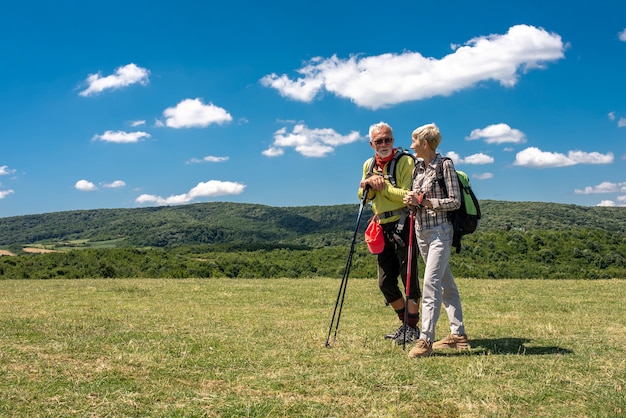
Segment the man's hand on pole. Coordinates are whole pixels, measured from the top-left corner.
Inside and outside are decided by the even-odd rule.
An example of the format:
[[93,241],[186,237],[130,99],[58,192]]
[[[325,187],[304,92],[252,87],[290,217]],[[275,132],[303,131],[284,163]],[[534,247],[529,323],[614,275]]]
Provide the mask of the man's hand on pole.
[[383,176],[379,175],[374,175],[362,180],[360,184],[361,188],[365,189],[365,187],[369,185],[373,190],[381,191],[384,190],[385,186],[385,180]]

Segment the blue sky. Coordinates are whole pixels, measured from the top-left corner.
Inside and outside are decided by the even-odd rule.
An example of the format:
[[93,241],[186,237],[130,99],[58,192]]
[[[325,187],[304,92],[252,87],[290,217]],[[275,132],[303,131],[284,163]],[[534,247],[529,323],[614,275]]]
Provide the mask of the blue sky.
[[479,198],[512,201],[539,201],[586,205],[626,206],[626,1],[515,2],[327,1],[229,1],[225,2],[165,1],[54,2],[25,0],[1,5],[0,21],[0,217],[81,209],[126,208],[218,201],[246,202],[278,206],[329,205],[358,202],[356,193],[363,161],[372,155],[367,136],[369,125],[384,120],[392,125],[397,146],[409,148],[412,129],[434,121],[442,131],[441,153],[452,156],[458,169],[466,171]]

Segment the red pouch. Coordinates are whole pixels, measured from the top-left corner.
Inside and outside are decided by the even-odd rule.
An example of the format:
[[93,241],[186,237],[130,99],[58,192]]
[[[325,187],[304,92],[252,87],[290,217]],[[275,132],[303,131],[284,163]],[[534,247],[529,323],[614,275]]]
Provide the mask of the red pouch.
[[370,222],[365,232],[365,241],[368,247],[369,251],[373,254],[379,254],[383,252],[385,245],[383,230],[379,222],[377,217],[373,217]]

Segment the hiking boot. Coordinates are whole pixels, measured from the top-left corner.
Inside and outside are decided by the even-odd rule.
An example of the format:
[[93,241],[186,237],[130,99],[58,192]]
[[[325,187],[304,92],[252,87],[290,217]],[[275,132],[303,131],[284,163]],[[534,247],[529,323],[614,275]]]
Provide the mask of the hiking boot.
[[395,332],[388,334],[387,334],[383,337],[386,339],[396,339],[401,335],[403,331],[404,325],[400,325],[400,326]]
[[396,345],[403,345],[406,343],[411,343],[419,338],[420,333],[418,329],[407,325],[406,330],[406,336],[404,330],[404,326],[402,326],[399,335],[395,339]]
[[433,351],[432,344],[430,341],[423,339],[418,339],[416,344],[410,351],[408,355],[410,358],[423,357],[427,357],[432,355]]
[[406,339],[405,341],[404,330],[405,327],[403,323],[394,333],[387,334],[383,337],[386,339],[391,339],[395,340],[398,345],[402,345],[406,342],[411,343],[419,338],[419,330],[410,326],[407,326],[408,329],[406,335]]
[[449,334],[448,336],[441,340],[434,343],[432,347],[434,350],[449,349],[465,350],[469,349],[469,346],[466,334],[460,335]]

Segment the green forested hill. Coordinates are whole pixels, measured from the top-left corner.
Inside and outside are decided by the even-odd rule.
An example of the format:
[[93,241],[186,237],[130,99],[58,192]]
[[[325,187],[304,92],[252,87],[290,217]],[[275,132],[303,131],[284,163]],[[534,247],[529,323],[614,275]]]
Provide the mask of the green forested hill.
[[[293,207],[275,207],[251,204],[214,202],[181,206],[148,208],[84,210],[0,218],[0,247],[16,244],[58,243],[80,241],[102,241],[115,240],[116,245],[167,247],[194,244],[249,244],[253,243],[302,245],[316,247],[340,244],[350,237],[355,225],[359,205],[348,205]],[[509,202],[486,200],[481,202],[483,216],[480,231],[504,230],[518,230],[522,231],[588,229],[599,230],[626,235],[626,208],[590,207],[549,203],[525,202]],[[368,207],[363,215],[362,230],[371,213]]]
[[620,233],[626,235],[626,207],[589,207],[566,204],[535,202],[510,202],[486,200],[481,202],[481,208],[484,215],[484,219],[481,224],[481,229],[496,230],[508,230],[515,229],[528,231],[537,230],[556,230],[589,229],[601,230],[614,233]]
[[260,205],[215,202],[181,206],[131,209],[112,209],[72,211],[4,218],[0,218],[0,247],[15,244],[54,243],[85,241],[114,241],[119,245],[166,247],[194,244],[265,244],[304,243],[315,246],[337,244],[336,240],[345,238],[346,232],[354,228],[357,206],[351,205],[297,207],[283,208]]
[[[216,202],[181,206],[152,208],[85,210],[0,218],[0,247],[19,255],[15,257],[0,257],[0,278],[109,277],[275,277],[341,276],[358,212],[358,204],[327,206],[285,207]],[[464,238],[462,254],[454,254],[451,261],[454,273],[462,277],[521,278],[626,278],[626,208],[593,207],[535,202],[509,202],[485,200],[480,202],[484,218],[477,232]],[[359,278],[375,275],[375,257],[369,254],[359,233],[352,273]],[[24,253],[23,248],[32,246],[61,252],[34,255]],[[364,212],[360,232],[364,231],[371,212],[368,207]]]

